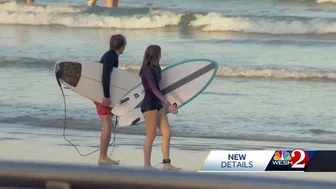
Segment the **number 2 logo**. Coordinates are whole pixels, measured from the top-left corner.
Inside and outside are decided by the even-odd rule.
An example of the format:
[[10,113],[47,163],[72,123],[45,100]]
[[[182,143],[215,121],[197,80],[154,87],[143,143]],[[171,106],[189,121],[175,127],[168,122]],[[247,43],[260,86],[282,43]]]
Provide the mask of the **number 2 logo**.
[[309,161],[309,157],[307,153],[307,152],[303,151],[305,150],[300,149],[296,149],[292,151],[290,155],[292,160],[292,166],[290,167],[295,168],[305,168],[306,164],[307,166]]

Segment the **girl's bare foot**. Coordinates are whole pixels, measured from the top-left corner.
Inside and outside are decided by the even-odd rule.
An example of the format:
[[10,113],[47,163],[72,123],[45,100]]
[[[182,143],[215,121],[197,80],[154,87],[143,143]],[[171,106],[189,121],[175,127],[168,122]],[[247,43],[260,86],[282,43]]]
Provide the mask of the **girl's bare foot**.
[[174,166],[169,163],[165,163],[163,166],[164,169],[167,170],[178,171],[182,169],[180,168],[178,168]]

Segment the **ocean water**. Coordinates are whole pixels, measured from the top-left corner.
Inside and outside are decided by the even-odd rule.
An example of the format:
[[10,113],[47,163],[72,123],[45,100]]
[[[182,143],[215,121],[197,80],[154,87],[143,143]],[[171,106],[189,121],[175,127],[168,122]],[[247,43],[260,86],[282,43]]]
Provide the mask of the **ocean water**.
[[[125,52],[120,58],[120,67],[137,73],[146,47],[151,44],[159,44],[163,51],[161,63],[164,66],[183,60],[193,58],[208,58],[216,61],[220,64],[216,77],[209,87],[198,97],[180,110],[179,115],[168,115],[174,136],[182,138],[193,138],[200,143],[206,141],[216,145],[227,139],[255,141],[304,143],[332,145],[336,143],[336,101],[334,100],[336,92],[336,0],[235,0],[182,0],[121,0],[119,9],[106,9],[103,1],[98,2],[99,7],[87,8],[85,0],[47,0],[37,2],[33,5],[17,4],[13,2],[0,2],[0,125],[22,132],[28,132],[29,128],[40,127],[54,132],[58,128],[63,128],[64,120],[63,98],[54,76],[53,69],[55,61],[62,59],[75,59],[93,62],[97,62],[108,47],[109,36],[116,33],[123,33],[128,39]],[[94,130],[98,132],[101,128],[93,102],[66,89],[68,128],[73,131]],[[116,132],[128,135],[144,135],[144,124],[131,127],[121,128]],[[26,127],[16,127],[16,125],[26,125]]]

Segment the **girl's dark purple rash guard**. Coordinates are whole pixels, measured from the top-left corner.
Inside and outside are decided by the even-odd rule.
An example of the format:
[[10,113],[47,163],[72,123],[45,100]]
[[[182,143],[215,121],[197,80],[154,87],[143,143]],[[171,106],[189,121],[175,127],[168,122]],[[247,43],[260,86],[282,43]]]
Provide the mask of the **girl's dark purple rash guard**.
[[[161,71],[160,67],[153,66],[151,67],[147,66],[149,67],[145,67],[141,75],[142,82],[145,92],[151,91],[149,92],[151,92],[160,100],[167,106],[169,105],[168,101],[167,101],[159,90],[159,82],[161,78]],[[154,74],[157,74],[155,78],[154,75]]]

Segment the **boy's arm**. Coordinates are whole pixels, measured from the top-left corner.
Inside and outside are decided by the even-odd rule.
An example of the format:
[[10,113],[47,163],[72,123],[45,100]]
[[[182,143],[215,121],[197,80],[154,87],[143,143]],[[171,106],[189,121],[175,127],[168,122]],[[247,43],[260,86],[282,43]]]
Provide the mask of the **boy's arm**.
[[103,87],[104,97],[106,98],[110,98],[110,77],[113,70],[113,67],[116,67],[118,62],[118,57],[116,56],[107,56],[103,63],[102,83]]

